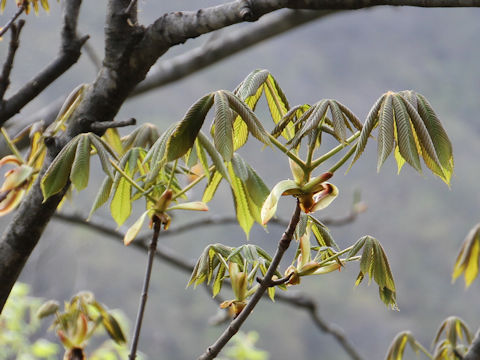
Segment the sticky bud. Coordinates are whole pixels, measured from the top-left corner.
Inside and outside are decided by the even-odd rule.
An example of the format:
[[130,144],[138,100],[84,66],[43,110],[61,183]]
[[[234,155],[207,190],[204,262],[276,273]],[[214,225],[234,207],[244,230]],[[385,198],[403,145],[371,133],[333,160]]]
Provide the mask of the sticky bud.
[[172,199],[173,195],[173,194],[172,190],[168,189],[163,192],[163,193],[157,202],[156,206],[155,207],[156,212],[162,213],[163,212],[167,209]]

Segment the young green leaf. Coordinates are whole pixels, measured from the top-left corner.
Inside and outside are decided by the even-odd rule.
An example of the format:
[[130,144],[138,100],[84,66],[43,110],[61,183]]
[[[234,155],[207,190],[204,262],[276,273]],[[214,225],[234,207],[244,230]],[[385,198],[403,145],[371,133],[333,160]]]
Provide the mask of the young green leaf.
[[227,97],[223,91],[216,91],[214,98],[215,104],[214,133],[214,141],[215,147],[222,156],[225,161],[230,161],[233,155],[234,148],[233,141],[233,114],[229,107],[228,101]]
[[70,176],[72,183],[78,191],[84,189],[88,184],[89,177],[90,159],[90,153],[91,145],[90,140],[87,134],[79,135],[79,140],[76,148],[75,157],[73,161]]
[[464,274],[465,280],[465,286],[469,287],[473,281],[477,278],[479,270],[480,256],[480,223],[471,229],[463,243],[459,253],[457,256],[452,277],[452,281],[455,281],[460,275]]
[[271,191],[264,203],[262,207],[261,214],[262,224],[264,225],[273,217],[275,213],[277,208],[278,202],[283,193],[286,191],[294,189],[298,189],[298,185],[292,180],[283,180],[276,184]]
[[370,279],[374,279],[377,284],[378,284],[380,297],[385,304],[393,309],[397,309],[395,284],[393,278],[387,258],[382,246],[380,244],[376,239],[370,236],[363,236],[357,243],[347,256],[349,258],[358,251],[363,245],[363,252],[360,261],[360,272],[356,281],[356,286],[361,283],[365,275],[368,275]]
[[409,331],[405,331],[396,335],[396,336],[390,345],[386,356],[385,360],[401,360],[403,359],[405,348],[408,343],[414,351],[418,354],[420,349],[419,345],[413,336]]
[[113,182],[112,178],[111,178],[107,176],[102,183],[102,184],[98,193],[97,194],[89,214],[88,220],[92,217],[93,213],[104,204],[109,199]]
[[75,155],[77,145],[80,138],[76,137],[69,142],[60,152],[50,165],[44,175],[41,181],[41,187],[44,198],[44,202],[51,196],[61,191],[67,184]]
[[193,145],[207,114],[214,102],[214,94],[211,93],[204,96],[195,103],[187,112],[182,120],[176,125],[175,129],[169,139],[167,144],[166,151],[167,161],[172,161],[184,155]]
[[102,323],[109,336],[118,344],[122,344],[126,342],[126,339],[124,334],[118,322],[112,314],[108,313],[106,315],[102,315]]
[[124,245],[127,246],[135,239],[141,229],[149,211],[145,211],[126,232],[123,241],[124,241]]
[[222,176],[218,171],[215,171],[209,182],[206,187],[203,194],[202,200],[204,203],[208,203],[213,197],[223,177]]
[[244,231],[248,239],[249,232],[254,223],[254,219],[251,214],[249,208],[248,203],[247,194],[241,180],[234,173],[233,167],[230,162],[227,166],[231,180],[231,187],[234,199],[237,219],[240,225]]

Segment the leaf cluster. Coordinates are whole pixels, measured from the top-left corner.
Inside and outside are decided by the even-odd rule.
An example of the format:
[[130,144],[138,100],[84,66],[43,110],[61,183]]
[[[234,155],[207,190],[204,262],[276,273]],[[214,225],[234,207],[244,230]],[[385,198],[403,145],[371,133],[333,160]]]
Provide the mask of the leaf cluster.
[[379,170],[386,159],[394,149],[399,173],[405,162],[421,173],[420,158],[423,158],[425,164],[433,173],[441,178],[448,185],[453,172],[453,164],[452,145],[443,127],[433,109],[423,95],[410,91],[402,91],[397,93],[388,92],[381,96],[373,106],[370,111],[361,132],[356,148],[352,164],[360,157],[374,128],[378,126],[378,155],[377,170]]
[[59,306],[58,302],[51,300],[46,302],[38,309],[37,315],[40,319],[51,315],[55,316],[51,327],[55,329],[60,340],[66,349],[79,348],[84,348],[89,339],[93,336],[100,326],[104,328],[112,340],[119,344],[125,343],[126,339],[124,333],[114,315],[102,304],[97,301],[91,292],[80,292],[72,298],[69,302],[65,302],[63,312],[59,312]]
[[[265,275],[271,263],[272,259],[268,253],[258,246],[251,244],[246,244],[236,248],[227,246],[222,244],[214,244],[206,247],[200,256],[196,263],[187,286],[193,285],[195,287],[204,282],[212,286],[212,293],[214,297],[219,293],[225,280],[229,278],[236,297],[235,301],[243,302],[257,289],[256,279],[258,274]],[[270,288],[269,295],[273,300],[274,294],[274,288]],[[282,275],[277,271],[276,275],[279,279]]]
[[472,341],[472,336],[468,327],[464,321],[457,317],[451,316],[444,320],[437,331],[432,344],[433,355],[427,350],[416,340],[411,332],[405,331],[398,334],[391,343],[387,352],[385,360],[403,360],[407,343],[418,355],[420,351],[425,354],[428,358],[435,360],[456,360],[463,357]]
[[366,274],[369,278],[370,283],[372,279],[378,284],[380,298],[385,304],[393,309],[397,309],[395,284],[394,281],[387,257],[383,248],[377,239],[367,235],[359,239],[353,246],[348,254],[347,258],[351,258],[359,252],[363,247],[363,251],[360,260],[360,271],[357,277],[355,285],[358,286],[363,280]]

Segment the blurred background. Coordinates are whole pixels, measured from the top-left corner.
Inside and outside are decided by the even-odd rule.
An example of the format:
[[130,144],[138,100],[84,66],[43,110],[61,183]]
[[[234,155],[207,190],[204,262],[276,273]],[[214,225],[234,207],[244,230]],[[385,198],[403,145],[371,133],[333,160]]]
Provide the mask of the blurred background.
[[[343,12],[318,20],[255,46],[182,80],[127,101],[117,119],[135,118],[140,122],[152,122],[162,131],[171,123],[179,120],[194,101],[206,93],[220,89],[232,89],[255,68],[266,68],[274,75],[292,105],[315,102],[323,98],[333,98],[347,105],[362,121],[378,97],[385,92],[412,89],[426,96],[434,107],[453,143],[456,170],[450,188],[426,170],[423,176],[405,167],[399,176],[392,156],[377,175],[376,168],[376,142],[370,141],[365,154],[344,177],[342,170],[331,180],[341,189],[338,199],[317,217],[344,217],[350,210],[354,191],[359,189],[369,209],[348,225],[329,228],[340,247],[348,246],[367,233],[380,240],[388,256],[397,286],[398,311],[389,310],[380,302],[376,285],[354,287],[359,264],[352,263],[339,273],[305,278],[297,288],[315,298],[323,318],[342,327],[361,355],[368,359],[383,359],[390,341],[400,331],[409,329],[428,348],[441,321],[449,315],[459,315],[475,330],[480,326],[479,279],[466,291],[462,278],[452,285],[451,274],[456,255],[466,234],[479,221],[480,127],[478,116],[480,109],[480,49],[478,45],[480,9],[426,9],[406,8],[383,8]],[[135,318],[147,254],[85,228],[52,220],[19,280],[31,284],[33,296],[66,301],[79,290],[92,290],[100,302],[123,310],[132,323]],[[176,360],[197,358],[224,328],[210,326],[207,320],[217,312],[217,305],[203,289],[185,289],[190,275],[157,260],[139,349],[151,358]],[[283,304],[263,301],[244,325],[245,330],[256,330],[259,334],[258,346],[268,351],[271,359],[349,359],[332,337],[318,331],[305,312]],[[55,56],[58,48],[61,4],[51,1],[51,13],[28,16],[12,74],[12,92],[31,78]],[[239,226],[230,225],[195,229],[178,236],[164,236],[160,242],[192,262],[206,245],[217,242],[237,246],[245,242],[245,235]],[[97,70],[87,56],[82,55],[80,62],[46,90],[11,122],[27,117],[61,96],[65,96],[80,83],[93,81]],[[269,187],[291,175],[285,159],[252,140],[242,152],[243,157],[254,166]],[[84,1],[79,22],[80,32],[90,35],[89,44],[101,59],[103,52],[104,2]],[[197,9],[215,4],[221,1],[145,1],[139,1],[140,21],[147,25],[166,11]],[[234,214],[230,192],[224,184],[211,204],[209,214],[175,219],[172,227],[205,216]],[[87,214],[102,178],[99,165],[88,189],[65,205],[65,211]],[[249,240],[272,253],[284,229],[271,225],[267,232],[255,224]],[[209,40],[208,35],[170,50],[161,60],[180,54]],[[293,199],[281,199],[279,217],[288,218],[294,207]],[[106,206],[97,213],[97,219],[116,228]],[[0,20],[4,24],[15,9],[10,3]],[[261,119],[268,120],[268,112],[262,102],[257,113]],[[5,57],[8,35],[0,46],[0,61]],[[221,30],[220,36],[249,23]],[[0,220],[3,228],[11,215]]]

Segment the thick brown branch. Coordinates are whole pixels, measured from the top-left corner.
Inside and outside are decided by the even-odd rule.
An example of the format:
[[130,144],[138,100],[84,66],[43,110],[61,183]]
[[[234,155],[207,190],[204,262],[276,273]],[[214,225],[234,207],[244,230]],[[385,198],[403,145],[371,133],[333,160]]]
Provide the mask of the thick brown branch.
[[297,9],[324,10],[349,10],[365,8],[382,5],[397,6],[438,7],[480,7],[480,0],[275,0],[238,0],[219,5],[194,11],[176,12],[163,15],[152,25],[149,31],[152,38],[156,36],[159,41],[172,45],[183,43],[189,39],[238,23],[248,21],[255,21],[265,14],[284,8]]
[[132,93],[132,97],[181,79],[230,56],[268,39],[299,26],[334,13],[334,11],[312,11],[292,10],[281,14],[275,14],[256,24],[235,31],[222,34],[217,39],[211,40],[199,47],[180,55],[164,61],[160,62],[156,68]]
[[79,40],[76,36],[76,31],[77,19],[81,0],[71,0],[66,2],[64,13],[64,23],[62,31],[62,43],[59,54],[52,62],[37,75],[23,86],[18,92],[5,101],[4,105],[0,111],[0,126],[4,124],[7,120],[17,113],[48,86],[60,76],[68,70],[72,65],[76,63],[81,53],[80,51],[82,46],[88,38],[87,35]]
[[13,65],[15,55],[19,45],[19,39],[20,33],[25,23],[25,20],[19,20],[18,25],[12,23],[11,28],[11,40],[10,40],[8,53],[2,69],[2,73],[0,76],[0,109],[2,108],[4,95],[7,89],[10,84],[10,75]]
[[136,119],[134,118],[130,118],[130,119],[119,121],[97,122],[90,124],[90,127],[93,132],[97,132],[102,133],[106,131],[107,129],[112,128],[131,126],[136,124]]
[[[21,203],[12,220],[4,231],[0,241],[0,289],[0,312],[1,312],[13,286],[31,253],[65,193],[66,189],[44,201],[43,195],[40,186],[41,177],[47,167],[68,139],[64,139],[55,142],[56,146],[49,147],[44,167],[31,188]],[[81,1],[79,0],[66,1],[64,12],[64,27],[62,33],[62,48],[67,47],[67,53],[71,46],[78,46],[78,55],[82,40],[75,40],[76,18]],[[37,77],[39,84],[31,84],[33,89],[22,89],[7,102],[7,107],[14,103],[18,105],[16,112],[32,98],[54,80],[47,74],[59,76],[58,69],[48,67],[48,72],[44,72]],[[0,125],[9,117],[3,111],[0,115]],[[18,94],[23,92],[26,98],[22,99],[17,98]],[[64,59],[59,59],[59,63],[65,63]],[[72,44],[67,44],[68,40],[72,40]]]

